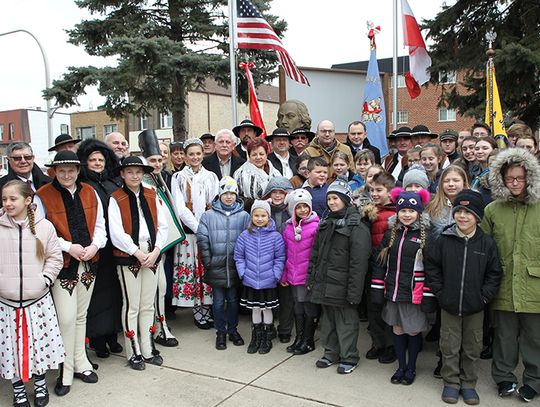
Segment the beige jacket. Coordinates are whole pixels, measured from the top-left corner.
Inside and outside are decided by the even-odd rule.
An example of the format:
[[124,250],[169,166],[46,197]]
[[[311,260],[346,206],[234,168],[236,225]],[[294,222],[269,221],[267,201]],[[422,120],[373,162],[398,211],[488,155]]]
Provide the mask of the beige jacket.
[[[349,166],[349,170],[356,173],[356,170],[352,153],[350,149],[347,145],[342,143],[336,139],[336,146],[331,155],[321,146],[319,142],[318,137],[315,137],[303,152],[311,157],[321,157],[325,159],[330,165],[333,155],[336,151],[340,151],[346,154],[349,158],[350,165]],[[331,165],[328,172],[330,177],[333,173]]]
[[37,236],[44,245],[45,259],[38,260],[36,253],[36,239],[32,234],[27,224],[19,225],[2,210],[0,216],[0,298],[19,303],[22,307],[27,302],[40,298],[47,293],[63,266],[63,258],[55,228],[49,221],[36,214],[35,228]]

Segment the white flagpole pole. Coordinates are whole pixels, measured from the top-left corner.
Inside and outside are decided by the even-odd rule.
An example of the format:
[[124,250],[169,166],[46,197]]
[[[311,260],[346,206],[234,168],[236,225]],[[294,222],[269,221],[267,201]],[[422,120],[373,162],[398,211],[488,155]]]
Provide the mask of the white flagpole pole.
[[236,30],[236,0],[229,0],[229,40],[230,62],[230,71],[231,81],[230,85],[231,91],[231,100],[232,122],[232,128],[238,124],[237,119],[237,85],[236,64],[235,60]]
[[393,129],[397,129],[398,107],[398,103],[397,99],[398,95],[398,60],[397,56],[398,52],[398,6],[397,4],[398,0],[393,0],[393,28],[394,32],[393,39],[393,71],[392,84],[393,88],[392,107],[392,119]]

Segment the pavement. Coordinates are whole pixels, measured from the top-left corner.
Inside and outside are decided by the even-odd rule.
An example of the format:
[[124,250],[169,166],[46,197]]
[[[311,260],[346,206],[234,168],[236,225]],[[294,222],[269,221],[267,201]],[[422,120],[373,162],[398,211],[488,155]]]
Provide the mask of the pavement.
[[[113,355],[107,359],[97,359],[92,351],[88,353],[93,361],[99,364],[97,384],[86,384],[76,379],[69,394],[59,399],[52,391],[58,372],[51,372],[46,376],[51,394],[49,406],[106,407],[187,406],[260,407],[368,406],[372,407],[393,406],[421,406],[446,405],[441,400],[442,381],[434,378],[432,372],[436,364],[436,343],[426,343],[418,361],[416,381],[410,386],[391,384],[389,380],[397,367],[395,364],[383,365],[375,361],[362,358],[357,369],[349,375],[338,375],[335,366],[324,369],[315,368],[315,362],[322,354],[319,342],[315,351],[304,356],[293,356],[285,351],[287,345],[275,340],[273,350],[267,355],[247,354],[246,350],[250,337],[250,323],[248,317],[242,315],[239,330],[247,344],[237,348],[229,342],[226,351],[215,350],[215,330],[203,331],[194,327],[190,310],[179,310],[175,321],[171,321],[170,325],[179,340],[179,346],[175,348],[160,348],[165,363],[160,367],[149,365],[141,373],[127,368],[125,356]],[[481,405],[493,407],[524,405],[517,397],[499,398],[490,374],[490,361],[481,360],[479,364],[479,381],[477,387],[481,400]],[[0,379],[0,407],[12,406],[12,392],[10,382]],[[362,355],[369,349],[370,343],[366,325],[362,323],[358,347]],[[33,398],[32,384],[27,384],[29,395]],[[466,405],[460,400],[458,406]],[[531,404],[538,404],[538,399]]]

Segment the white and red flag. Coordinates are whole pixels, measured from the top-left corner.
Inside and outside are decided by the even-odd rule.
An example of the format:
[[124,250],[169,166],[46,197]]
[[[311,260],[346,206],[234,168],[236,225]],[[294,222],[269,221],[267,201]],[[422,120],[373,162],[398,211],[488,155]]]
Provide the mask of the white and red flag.
[[431,59],[428,54],[424,40],[421,34],[419,26],[409,5],[407,0],[402,0],[403,27],[404,29],[404,44],[409,47],[409,62],[410,70],[406,73],[405,78],[407,88],[412,99],[420,95],[421,89],[419,87],[426,83],[430,80],[430,74],[428,70],[431,65]]
[[256,66],[251,62],[247,63],[241,63],[239,65],[240,68],[245,70],[245,74],[248,81],[249,87],[249,101],[250,117],[252,122],[257,126],[264,130],[260,137],[265,138],[267,134],[262,117],[259,106],[258,101],[256,94],[252,76],[250,69],[252,69]]

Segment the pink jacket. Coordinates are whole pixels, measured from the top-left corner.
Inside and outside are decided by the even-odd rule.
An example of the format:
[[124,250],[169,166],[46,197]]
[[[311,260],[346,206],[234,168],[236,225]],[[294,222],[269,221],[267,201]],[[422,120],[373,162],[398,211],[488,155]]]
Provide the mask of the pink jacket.
[[312,212],[310,216],[306,219],[301,221],[297,227],[301,227],[300,240],[295,240],[295,229],[292,218],[287,220],[285,229],[283,233],[283,237],[285,242],[287,257],[283,274],[282,273],[281,282],[286,282],[292,285],[304,285],[306,281],[306,277],[308,268],[311,250],[320,220],[316,213]]
[[4,211],[0,211],[0,298],[19,303],[22,308],[26,302],[38,299],[47,293],[63,266],[63,258],[56,231],[52,223],[36,214],[35,227],[36,233],[44,247],[45,257],[42,261],[37,258],[36,251],[36,240],[26,223],[21,226],[16,223]]

